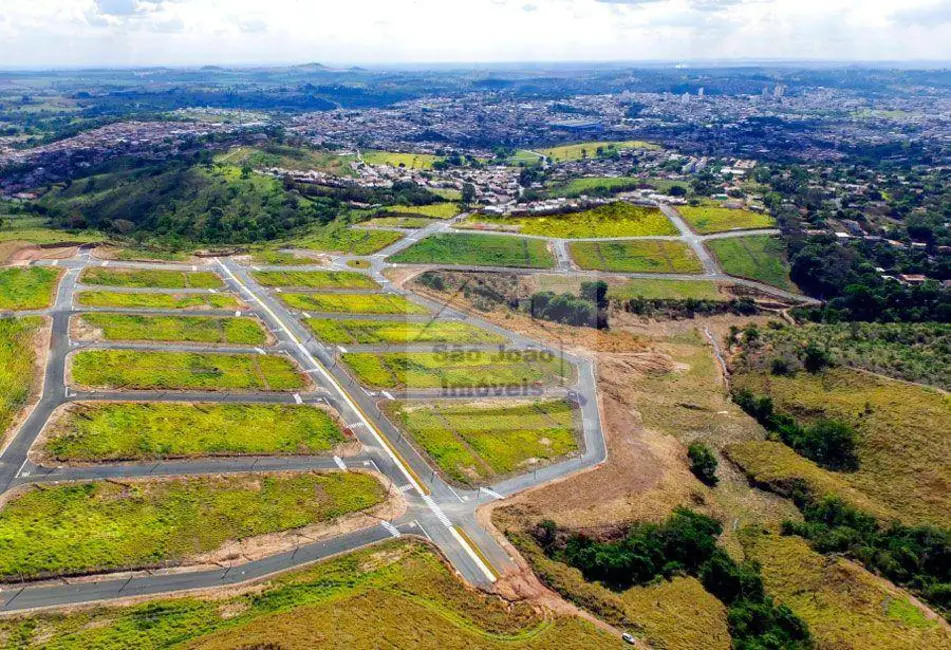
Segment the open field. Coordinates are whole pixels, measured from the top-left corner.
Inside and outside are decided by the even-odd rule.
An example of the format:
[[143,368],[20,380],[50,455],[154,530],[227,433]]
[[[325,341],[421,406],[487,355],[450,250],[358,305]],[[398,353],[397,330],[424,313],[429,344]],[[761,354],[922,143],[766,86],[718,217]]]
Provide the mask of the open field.
[[789,276],[790,271],[785,246],[781,239],[768,236],[752,236],[708,241],[706,245],[718,259],[727,274],[762,282],[790,291],[796,291],[796,288]]
[[295,309],[320,313],[341,313],[395,315],[418,315],[429,314],[428,310],[412,302],[401,296],[390,294],[346,294],[342,293],[326,294],[304,294],[284,293],[281,297],[288,306]]
[[395,167],[404,167],[414,169],[430,169],[435,161],[439,159],[435,156],[427,154],[403,153],[383,151],[368,150],[361,153],[364,163],[371,165],[387,165]]
[[395,320],[386,321],[309,319],[304,322],[315,335],[326,343],[341,344],[384,344],[440,343],[475,344],[503,343],[505,339],[480,328],[466,323],[442,321],[434,321],[429,323],[407,322]]
[[95,257],[99,259],[134,262],[186,262],[190,257],[189,253],[147,248],[105,248],[101,247],[96,249],[95,253]]
[[55,295],[61,272],[56,269],[38,267],[20,268],[0,268],[0,310],[29,310],[44,309],[52,305]]
[[613,272],[642,273],[678,273],[699,274],[703,272],[703,266],[699,259],[686,243],[676,241],[639,240],[635,241],[591,242],[575,242],[569,244],[569,251],[574,261],[581,269]]
[[76,294],[75,299],[76,304],[83,307],[120,308],[135,309],[170,309],[193,310],[221,309],[236,310],[241,308],[242,304],[236,297],[222,294],[178,294],[120,293],[101,291],[84,291]]
[[374,228],[388,228],[419,229],[425,228],[439,221],[436,219],[407,215],[405,216],[385,216],[371,219],[360,224],[362,226]]
[[304,236],[291,242],[293,246],[322,252],[355,255],[371,255],[401,239],[403,235],[397,232],[338,227],[331,229],[327,229]]
[[577,451],[578,447],[574,406],[562,401],[528,403],[460,404],[442,402],[419,404],[414,403],[394,404],[390,409],[392,418],[430,457],[449,480],[466,485],[483,483],[499,476],[519,471],[529,471],[536,466]]
[[602,193],[611,194],[635,189],[645,182],[641,179],[626,177],[600,177],[598,178],[576,178],[565,184],[552,188],[549,192],[552,196],[573,198],[590,194],[602,195]]
[[472,218],[466,223],[470,227],[476,227],[480,224],[516,231],[521,234],[566,239],[659,236],[678,235],[677,229],[658,208],[639,206],[624,202],[615,202],[584,211],[557,215],[514,217],[494,217],[479,215]]
[[383,502],[385,492],[379,482],[367,474],[338,472],[326,474],[308,473],[245,477],[227,477],[137,481],[124,484],[101,482],[56,485],[28,491],[8,502],[0,512],[0,538],[5,539],[4,552],[0,557],[0,580],[76,575],[122,569],[177,565],[221,547],[226,542],[303,527],[365,510]]
[[280,639],[280,650],[311,650],[335,645],[335,640],[346,639],[352,648],[415,648],[419,650],[473,649],[490,650],[600,650],[618,642],[582,619],[541,612],[528,603],[510,603],[465,587],[430,547],[416,541],[393,541],[267,580],[246,594],[207,599],[192,597],[162,600],[128,607],[102,607],[68,614],[48,613],[0,621],[0,639],[15,640],[23,650],[55,647],[59,650],[156,650],[182,645],[199,650],[274,648],[273,639]]
[[658,147],[650,143],[639,141],[610,141],[608,142],[586,142],[561,146],[540,150],[539,152],[557,162],[581,160],[586,157],[593,158],[598,157],[598,148],[602,149],[606,155],[615,150],[642,148],[654,149]]
[[125,288],[186,289],[219,289],[224,287],[224,283],[219,276],[211,272],[188,272],[164,270],[117,269],[98,267],[86,269],[81,276],[80,281],[83,285],[96,286],[105,286]]
[[462,213],[462,207],[457,203],[446,202],[422,206],[410,206],[404,205],[390,206],[384,209],[384,214],[402,214],[426,217],[439,220],[450,219]]
[[[820,495],[835,490],[835,486],[825,487],[812,477],[831,475],[836,479],[881,506],[862,508],[878,514],[887,509],[894,512],[907,524],[929,523],[951,528],[951,496],[947,488],[951,481],[951,463],[946,452],[951,444],[951,397],[928,388],[891,380],[845,368],[835,368],[816,375],[803,372],[787,377],[745,372],[734,377],[734,385],[739,389],[747,388],[757,395],[771,395],[778,412],[787,413],[804,422],[810,422],[820,417],[842,421],[854,427],[858,434],[859,471],[852,473],[831,473],[818,468],[802,478],[815,485]],[[754,453],[737,460],[752,475],[786,474],[795,475],[800,464],[782,463],[780,456],[770,457],[768,453]]]
[[251,255],[251,263],[258,265],[281,266],[298,266],[321,265],[322,261],[314,257],[309,257],[304,255],[270,249],[254,251]]
[[530,390],[536,383],[553,384],[561,378],[570,379],[574,368],[560,359],[544,353],[530,352],[513,352],[502,359],[497,352],[471,351],[455,353],[347,353],[342,358],[353,371],[357,379],[369,386],[380,388],[408,388],[429,389],[442,388],[465,391],[487,387],[490,396],[495,389],[504,392]]
[[342,155],[333,151],[321,151],[303,147],[284,146],[272,143],[260,148],[250,147],[237,147],[216,157],[216,161],[229,165],[240,167],[248,165],[255,169],[276,168],[299,171],[317,170],[341,176],[354,174],[348,165],[357,159],[352,155]]
[[657,647],[681,650],[731,650],[731,639],[727,624],[727,611],[723,604],[705,590],[698,579],[691,577],[677,577],[670,581],[662,580],[656,584],[644,587],[634,587],[620,594],[620,600],[624,604],[627,617],[642,626],[644,637]]
[[610,286],[609,297],[620,300],[626,300],[639,297],[646,299],[667,299],[680,300],[690,298],[700,300],[726,300],[730,298],[719,290],[720,285],[714,282],[701,280],[692,281],[655,279],[633,279],[621,284]]
[[61,416],[51,424],[43,451],[58,462],[113,462],[237,455],[322,454],[345,442],[346,438],[328,413],[312,406],[289,405],[152,403],[76,403],[68,405]]
[[253,277],[264,287],[283,287],[329,289],[379,289],[379,284],[368,275],[354,272],[290,271],[267,271],[265,272],[252,272]]
[[26,246],[35,245],[98,243],[105,240],[105,235],[96,231],[67,231],[50,228],[47,219],[40,217],[2,214],[4,223],[0,227],[0,263],[5,263],[16,250]]
[[229,354],[112,350],[79,351],[72,357],[71,376],[75,385],[91,388],[134,390],[205,390],[284,391],[301,390],[307,386],[307,381],[288,358],[281,356],[249,354]]
[[518,149],[511,155],[505,159],[505,164],[512,166],[528,166],[540,164],[543,160],[543,156],[530,150]]
[[681,206],[676,209],[688,224],[697,232],[701,234],[710,234],[735,230],[759,229],[776,227],[776,222],[770,215],[747,210],[708,206]]
[[264,345],[269,339],[262,323],[256,318],[165,316],[150,316],[98,313],[89,313],[78,317],[77,325],[80,333],[94,340],[187,342],[211,344]]
[[415,264],[444,264],[486,266],[499,266],[529,268],[552,268],[556,262],[545,241],[500,235],[479,235],[458,233],[434,235],[420,241],[409,248],[389,258],[389,262]]
[[25,406],[37,378],[36,357],[34,342],[41,324],[40,318],[25,318],[21,319],[3,318],[0,322],[0,440],[2,440],[12,420],[19,410]]

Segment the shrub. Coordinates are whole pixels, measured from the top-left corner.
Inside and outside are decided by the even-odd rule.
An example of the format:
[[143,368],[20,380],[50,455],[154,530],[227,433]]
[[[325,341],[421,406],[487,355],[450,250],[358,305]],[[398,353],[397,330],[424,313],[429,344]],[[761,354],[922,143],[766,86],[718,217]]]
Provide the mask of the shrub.
[[712,451],[704,443],[692,443],[688,449],[688,455],[690,462],[690,469],[700,481],[710,486],[715,486],[718,482],[716,475],[716,471],[718,467],[718,462]]

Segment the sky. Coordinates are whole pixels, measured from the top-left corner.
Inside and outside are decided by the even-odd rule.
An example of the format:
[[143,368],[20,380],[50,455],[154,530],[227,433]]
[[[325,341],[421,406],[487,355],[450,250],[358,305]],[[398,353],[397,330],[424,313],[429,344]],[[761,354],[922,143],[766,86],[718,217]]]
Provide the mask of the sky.
[[694,60],[709,59],[914,60],[951,61],[951,0],[21,0],[0,0],[0,68],[39,67],[305,63],[376,65],[398,63]]

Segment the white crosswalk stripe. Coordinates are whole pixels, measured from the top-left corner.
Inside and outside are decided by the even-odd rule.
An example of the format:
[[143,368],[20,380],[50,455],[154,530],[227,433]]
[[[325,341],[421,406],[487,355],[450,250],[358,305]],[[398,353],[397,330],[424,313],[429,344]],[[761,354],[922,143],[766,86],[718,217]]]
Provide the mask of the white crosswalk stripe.
[[347,467],[344,461],[338,456],[334,456],[334,461],[337,466],[342,470],[346,470],[348,468]]
[[452,522],[449,519],[436,504],[432,498],[428,495],[424,495],[423,500],[441,523],[448,528],[453,528]]
[[382,524],[383,528],[387,530],[393,538],[397,538],[401,537],[402,533],[394,526],[390,522],[384,521]]

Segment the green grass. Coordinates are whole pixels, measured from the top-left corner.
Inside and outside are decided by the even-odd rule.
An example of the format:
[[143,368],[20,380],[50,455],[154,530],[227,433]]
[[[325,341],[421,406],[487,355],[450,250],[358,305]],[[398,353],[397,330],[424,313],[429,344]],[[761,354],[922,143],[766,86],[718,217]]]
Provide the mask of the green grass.
[[561,400],[528,404],[462,404],[439,402],[432,404],[396,404],[391,407],[392,417],[430,457],[443,473],[454,482],[469,485],[485,482],[502,475],[532,470],[532,459],[542,464],[577,451],[575,409]]
[[431,169],[433,164],[438,159],[435,155],[410,153],[403,153],[369,150],[362,152],[362,157],[365,163],[371,165],[387,165],[395,167],[404,167],[412,169]]
[[395,315],[418,315],[429,314],[428,310],[400,296],[389,294],[347,294],[343,293],[325,294],[304,294],[284,293],[281,297],[289,307],[305,311],[312,311],[318,313],[341,313]]
[[238,147],[216,157],[216,161],[229,165],[240,167],[246,164],[255,169],[278,168],[299,171],[317,170],[341,176],[353,175],[349,165],[357,158],[352,155],[340,155],[336,152],[315,150],[303,147],[297,147],[274,144],[269,144],[263,147]]
[[91,388],[141,390],[186,390],[293,391],[305,388],[308,383],[287,357],[252,354],[229,354],[108,350],[80,351],[73,356],[72,379],[77,385]]
[[75,301],[77,305],[84,307],[118,308],[137,309],[171,309],[194,310],[220,309],[235,310],[240,308],[241,304],[236,297],[222,294],[179,294],[119,293],[100,291],[84,291],[76,294]]
[[564,162],[580,160],[585,157],[596,158],[598,148],[602,148],[606,154],[610,154],[613,150],[620,150],[641,148],[648,149],[659,149],[655,144],[639,141],[610,141],[608,142],[586,142],[561,146],[540,150],[539,152],[557,162]]
[[699,259],[686,243],[677,241],[655,240],[639,240],[635,241],[591,242],[577,242],[569,244],[570,255],[581,269],[617,272],[640,273],[658,273],[699,274],[703,272],[703,266]]
[[620,192],[633,190],[645,182],[641,179],[626,177],[603,177],[599,178],[577,178],[554,188],[550,192],[551,196],[573,198],[593,193],[599,194],[605,192],[613,194]]
[[323,252],[353,255],[371,255],[400,240],[403,235],[398,232],[337,227],[332,229],[326,229],[314,232],[292,242],[294,246],[307,249]]
[[727,300],[728,298],[718,290],[719,285],[713,282],[701,280],[633,279],[622,284],[611,286],[609,290],[609,297],[621,300],[626,300],[639,297],[646,299],[664,299],[681,300],[690,298],[700,300]]
[[38,267],[21,268],[0,268],[0,310],[28,310],[45,309],[53,304],[60,276],[60,270]]
[[767,236],[751,236],[708,241],[707,246],[717,258],[727,274],[766,283],[788,291],[797,291],[789,275],[790,271],[785,244],[779,238]]
[[389,216],[371,219],[361,223],[361,226],[371,227],[386,228],[421,229],[425,228],[437,222],[437,220],[423,217],[405,216]]
[[309,257],[299,256],[292,253],[284,253],[274,250],[261,250],[254,252],[251,256],[252,263],[257,265],[278,266],[299,266],[320,265],[320,261]]
[[513,166],[524,166],[539,165],[542,161],[542,156],[534,152],[527,150],[517,150],[505,160],[505,164]]
[[6,318],[0,320],[0,440],[2,440],[14,417],[20,409],[24,407],[37,380],[36,356],[34,341],[41,324],[41,319],[32,317],[20,319]]
[[529,268],[553,268],[555,260],[544,241],[500,235],[453,234],[438,234],[424,239],[389,259],[392,263],[425,264],[445,264],[483,266],[495,266]]
[[476,216],[469,220],[473,223],[482,223],[494,226],[517,229],[520,234],[567,239],[635,237],[654,236],[670,236],[677,235],[678,231],[671,221],[657,208],[633,205],[625,202],[615,202],[584,211],[557,215],[516,217],[498,217]]
[[698,207],[682,206],[677,209],[687,223],[697,232],[701,234],[710,234],[735,230],[772,228],[776,227],[776,222],[770,215],[741,209],[733,209],[721,207],[703,206]]
[[188,260],[190,256],[186,253],[163,250],[143,248],[121,248],[119,249],[113,249],[108,251],[107,259],[121,261],[140,262],[150,262],[154,261],[163,262],[184,262]]
[[15,650],[90,650],[156,650],[183,646],[199,650],[273,648],[277,638],[282,650],[310,650],[332,646],[342,638],[353,648],[413,648],[419,650],[471,649],[494,650],[601,650],[618,642],[584,619],[542,612],[527,602],[510,603],[466,587],[433,549],[421,543],[403,539],[362,550],[266,580],[246,594],[221,598],[179,597],[122,607],[100,607],[67,613],[42,613],[0,620],[0,636]]
[[385,214],[405,214],[443,220],[452,218],[462,213],[462,207],[456,203],[437,203],[435,204],[420,206],[408,206],[400,205],[387,207],[384,211]]
[[316,336],[325,342],[336,344],[380,344],[445,343],[472,344],[503,343],[506,339],[470,324],[457,322],[437,321],[427,323],[407,322],[395,320],[386,321],[309,319],[304,322]]
[[343,360],[350,366],[358,380],[375,388],[443,388],[458,389],[466,392],[484,387],[488,390],[521,390],[527,386],[529,391],[535,383],[552,384],[561,378],[570,379],[574,368],[556,357],[535,353],[514,353],[502,359],[496,352],[479,351],[454,353],[349,353],[343,355]]
[[114,269],[99,267],[85,269],[80,279],[81,284],[92,286],[104,286],[126,288],[186,289],[219,289],[224,287],[224,283],[219,276],[211,272],[189,272],[162,270]]
[[365,510],[382,502],[385,494],[380,483],[369,475],[338,472],[330,474],[303,473],[290,475],[138,481],[125,484],[102,482],[47,486],[31,490],[7,503],[0,512],[0,539],[4,539],[4,553],[0,554],[0,579],[13,579],[76,575],[94,572],[180,564],[195,556],[217,549],[230,540],[238,540],[330,521],[344,515]]
[[50,227],[47,219],[41,217],[1,214],[4,207],[0,206],[0,217],[4,218],[0,229],[0,263],[5,263],[14,252],[23,245],[32,244],[38,245],[99,243],[105,240],[105,235],[96,231],[68,231],[55,229]]
[[229,455],[323,454],[346,441],[344,436],[328,412],[309,406],[294,405],[128,403],[72,403],[51,428],[43,451],[58,462],[99,462],[132,461]]
[[268,271],[264,272],[256,272],[252,274],[257,282],[266,287],[284,287],[330,289],[378,289],[380,285],[368,275],[354,272],[288,271]]
[[109,341],[156,341],[204,343],[208,344],[263,345],[267,342],[267,335],[262,323],[254,318],[230,318],[175,316],[150,316],[98,313],[92,313],[81,315],[80,321],[84,326],[98,330],[97,337]]

